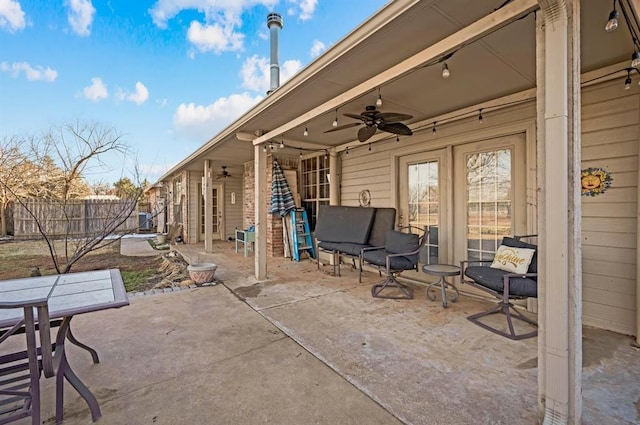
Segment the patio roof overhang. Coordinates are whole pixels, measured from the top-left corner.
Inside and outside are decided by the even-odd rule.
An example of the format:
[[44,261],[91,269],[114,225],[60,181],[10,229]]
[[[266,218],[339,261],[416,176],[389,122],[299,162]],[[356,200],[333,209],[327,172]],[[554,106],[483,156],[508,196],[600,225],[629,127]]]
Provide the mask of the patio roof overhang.
[[[183,169],[202,170],[202,160],[209,159],[216,165],[238,165],[253,159],[252,143],[285,142],[284,154],[297,155],[301,148],[305,153],[333,148],[340,150],[360,143],[356,139],[357,128],[326,133],[337,114],[340,125],[354,121],[341,115],[346,112],[357,114],[376,101],[379,89],[384,102],[380,110],[406,113],[414,117],[407,124],[415,130],[429,126],[435,121],[441,122],[464,113],[472,114],[484,107],[486,113],[502,104],[535,97],[536,73],[535,19],[538,2],[534,0],[515,0],[501,7],[502,1],[469,3],[461,0],[440,0],[418,1],[398,0],[390,3],[299,73],[165,174],[162,180]],[[610,3],[594,0],[584,0],[582,7],[582,45],[581,70],[585,72],[628,61],[633,50],[632,40],[626,27],[609,34],[602,28],[611,7]],[[452,75],[446,80],[441,77],[441,58],[454,52],[447,61]],[[379,132],[370,142],[396,136]],[[302,136],[307,127],[309,136]]]

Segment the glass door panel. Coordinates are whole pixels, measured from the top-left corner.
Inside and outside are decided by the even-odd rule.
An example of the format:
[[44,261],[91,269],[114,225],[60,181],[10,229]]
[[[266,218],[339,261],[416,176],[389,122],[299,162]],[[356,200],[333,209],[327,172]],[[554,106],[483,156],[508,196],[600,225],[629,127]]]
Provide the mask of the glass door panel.
[[423,230],[427,225],[429,230],[429,241],[420,256],[420,263],[424,264],[445,261],[442,257],[446,257],[446,250],[443,251],[443,240],[439,236],[443,229],[444,214],[442,214],[443,196],[446,192],[443,187],[442,171],[445,160],[445,151],[439,151],[416,154],[400,158],[400,194],[399,225],[403,227],[410,226],[412,232],[422,234],[418,229]]
[[525,160],[524,149],[525,134],[518,134],[454,147],[454,161],[455,167],[454,180],[455,202],[454,222],[455,240],[455,260],[481,260],[492,259],[504,236],[508,236],[524,232],[526,228]]

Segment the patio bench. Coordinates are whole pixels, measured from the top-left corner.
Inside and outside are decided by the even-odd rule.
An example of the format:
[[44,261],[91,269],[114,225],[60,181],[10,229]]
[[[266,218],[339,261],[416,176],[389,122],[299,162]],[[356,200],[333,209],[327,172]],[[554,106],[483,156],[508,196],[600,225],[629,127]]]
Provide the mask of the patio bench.
[[[395,229],[396,208],[381,208],[334,206],[322,205],[319,210],[315,231],[315,236],[318,241],[318,251],[329,252],[333,257],[333,274],[340,276],[340,256],[345,256],[351,258],[355,269],[355,259],[360,257],[363,248],[378,247],[385,245],[385,236],[387,231]],[[318,270],[321,265],[318,260]]]

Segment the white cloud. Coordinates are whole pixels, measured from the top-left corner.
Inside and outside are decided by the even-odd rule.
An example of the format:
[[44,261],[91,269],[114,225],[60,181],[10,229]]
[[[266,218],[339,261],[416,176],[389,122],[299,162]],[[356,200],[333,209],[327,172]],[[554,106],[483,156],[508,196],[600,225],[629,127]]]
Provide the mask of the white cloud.
[[83,93],[86,98],[94,102],[104,99],[108,98],[108,91],[106,86],[99,77],[95,77],[91,79],[92,83],[91,85],[84,88]]
[[202,141],[211,137],[239,117],[262,99],[261,95],[253,96],[246,92],[239,94],[234,94],[228,97],[222,97],[218,99],[213,103],[209,105],[197,105],[193,103],[179,105],[174,114],[173,121],[177,130],[198,141]]
[[157,0],[149,11],[155,25],[161,28],[167,28],[167,22],[184,10],[196,10],[204,15],[204,22],[192,21],[189,27],[187,38],[200,52],[212,51],[218,53],[225,51],[237,51],[242,49],[244,36],[239,30],[242,25],[241,15],[243,11],[258,5],[262,5],[268,8],[273,8],[279,0]]
[[192,21],[187,32],[187,39],[201,52],[213,51],[216,53],[220,53],[224,51],[236,51],[242,49],[244,35],[238,32],[233,31],[233,26],[229,25],[223,26],[217,23],[210,25],[207,24],[203,25],[196,21]]
[[[250,90],[264,93],[270,88],[270,67],[269,60],[265,57],[261,57],[257,55],[253,55],[245,60],[241,68],[242,87]],[[302,68],[302,63],[297,60],[286,60],[280,67],[280,84],[282,84],[290,78]]]
[[73,31],[80,36],[86,36],[90,35],[90,30],[96,11],[91,2],[91,0],[69,0],[64,3],[69,7],[68,17],[68,21]]
[[6,62],[2,62],[0,65],[0,70],[4,72],[10,72],[13,77],[18,77],[22,71],[29,81],[39,81],[52,82],[56,80],[58,73],[49,67],[45,68],[39,65],[34,68],[26,62],[17,62],[10,64]]
[[25,19],[25,15],[19,2],[15,0],[0,0],[0,28],[10,32],[14,32],[18,30],[24,29],[26,24]]
[[314,40],[312,46],[310,50],[310,55],[313,59],[314,58],[318,57],[322,52],[326,50],[326,45],[322,42],[318,40]]
[[168,99],[164,98],[162,99],[158,99],[156,100],[156,104],[157,104],[161,107],[165,107],[167,105],[168,101]]
[[136,90],[135,93],[132,93],[127,96],[126,99],[127,100],[140,105],[144,103],[148,100],[149,96],[149,92],[142,82],[138,81],[135,86]]
[[[317,6],[317,0],[288,0],[288,2],[293,4],[299,8],[299,18],[304,21],[312,18],[314,13]],[[287,10],[289,15],[294,15],[297,13],[297,9],[295,7],[291,7]]]

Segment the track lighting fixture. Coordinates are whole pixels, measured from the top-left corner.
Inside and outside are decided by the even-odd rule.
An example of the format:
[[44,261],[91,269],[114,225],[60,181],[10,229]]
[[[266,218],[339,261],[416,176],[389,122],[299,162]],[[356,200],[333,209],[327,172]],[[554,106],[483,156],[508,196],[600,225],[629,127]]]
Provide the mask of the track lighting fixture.
[[608,32],[612,32],[618,28],[618,19],[619,15],[617,10],[616,7],[616,0],[613,0],[613,10],[610,12],[608,20],[605,26],[605,30]]
[[478,119],[479,123],[482,124],[483,122],[482,107],[480,110],[479,108],[479,112]]
[[332,121],[332,126],[335,127],[339,126],[338,125],[338,112],[336,111],[338,111],[336,108],[335,117],[335,118],[333,122]]
[[627,73],[627,77],[625,80],[625,90],[629,90],[631,87],[632,80],[630,76],[630,71],[628,68]]
[[376,101],[376,105],[377,107],[381,107],[383,103],[380,91],[380,88],[378,88],[378,97]]
[[307,126],[305,124],[305,130],[304,128],[303,136],[306,136],[304,137],[308,136],[309,133],[308,130]]
[[631,63],[631,67],[635,68],[639,68],[640,66],[640,54],[638,51],[634,51],[633,55],[632,53]]
[[446,79],[447,78],[450,76],[450,72],[448,66],[446,62],[443,62],[442,71],[442,78]]

